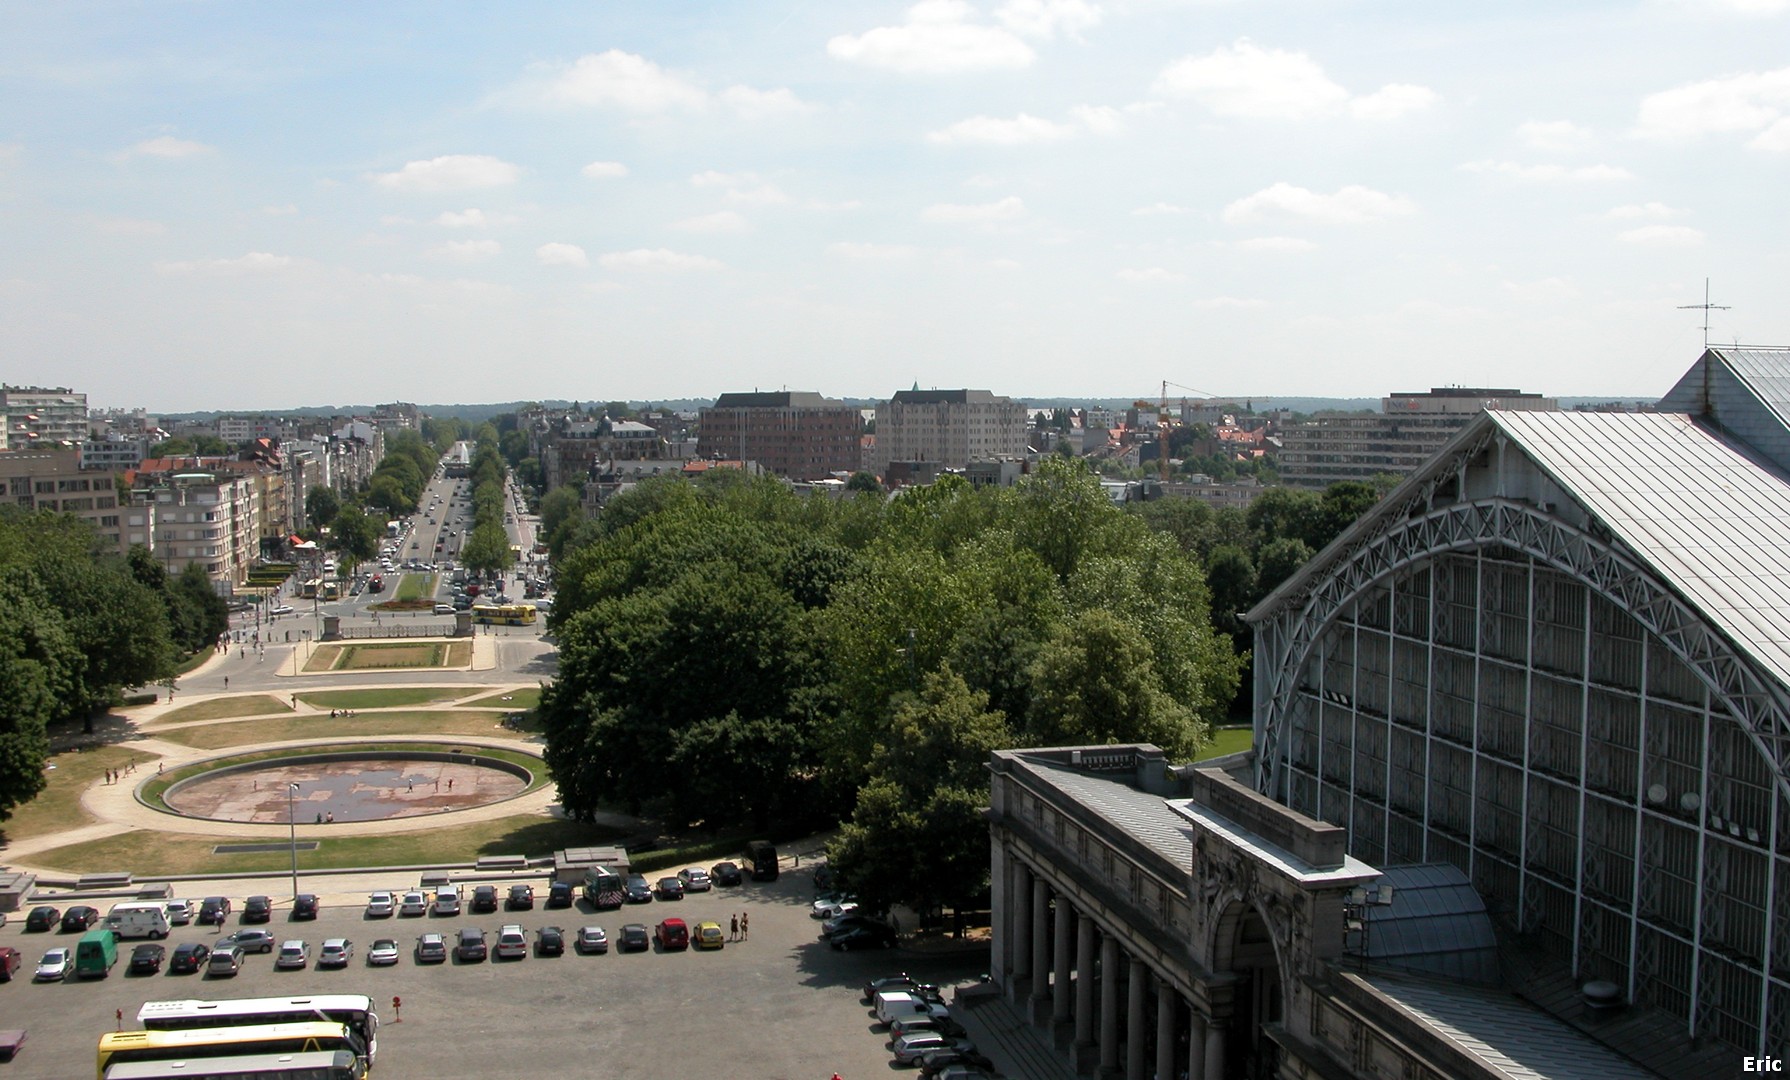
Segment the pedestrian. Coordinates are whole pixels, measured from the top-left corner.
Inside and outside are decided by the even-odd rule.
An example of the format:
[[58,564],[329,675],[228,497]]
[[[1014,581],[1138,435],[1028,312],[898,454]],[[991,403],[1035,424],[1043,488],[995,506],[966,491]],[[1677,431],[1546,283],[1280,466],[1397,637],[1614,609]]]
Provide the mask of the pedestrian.
[[739,932],[739,919],[737,913],[730,918],[730,925],[729,940],[737,940]]
[[229,678],[226,674],[223,679],[224,690],[228,690],[229,684]]
[[162,774],[164,766],[162,762],[158,762],[158,776]]
[[452,792],[454,781],[451,777],[448,781],[448,789],[450,793]]
[[749,913],[742,912],[740,917],[741,935],[742,940],[749,940]]
[[414,791],[414,781],[407,781],[407,791],[412,792]]
[[333,823],[334,820],[333,815],[333,811],[326,813],[326,823]]

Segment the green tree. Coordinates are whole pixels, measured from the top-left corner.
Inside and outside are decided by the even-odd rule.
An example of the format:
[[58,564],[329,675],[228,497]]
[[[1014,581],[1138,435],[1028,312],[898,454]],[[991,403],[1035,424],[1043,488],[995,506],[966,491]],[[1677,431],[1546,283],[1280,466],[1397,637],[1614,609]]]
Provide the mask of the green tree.
[[[1239,545],[1225,544],[1213,549],[1208,565],[1207,578],[1212,595],[1213,621],[1222,630],[1235,635],[1246,629],[1240,617],[1259,599],[1256,570],[1248,552]],[[1299,541],[1276,541],[1295,543]]]
[[1033,745],[1090,745],[1136,741],[1154,743],[1175,759],[1189,758],[1206,736],[1205,726],[1194,712],[1165,692],[1156,677],[1155,657],[1143,633],[1108,610],[1086,612],[1077,624],[1062,624],[1040,650],[1032,671],[1033,701],[1024,735]]
[[343,507],[331,522],[331,532],[327,546],[341,555],[348,571],[377,554],[384,531],[383,525],[356,507]]
[[307,520],[312,524],[313,531],[333,521],[341,508],[341,502],[335,491],[325,485],[315,485],[308,490],[305,499],[305,508]]
[[846,484],[846,489],[853,492],[881,494],[884,489],[874,474],[866,471],[859,471],[852,474]]
[[461,550],[462,561],[468,569],[481,574],[497,573],[513,565],[514,558],[508,536],[502,525],[487,521],[475,526]]
[[41,594],[42,588],[28,570],[15,567],[0,571],[0,822],[9,818],[14,807],[29,801],[43,789],[49,744],[47,726],[63,712],[60,703],[77,693],[84,661],[59,613]]
[[539,506],[540,526],[539,535],[548,546],[550,556],[556,563],[564,556],[567,544],[585,519],[581,495],[578,487],[563,485],[544,495]]
[[1309,561],[1314,553],[1304,540],[1292,537],[1283,537],[1263,545],[1259,557],[1256,598],[1258,602],[1287,580]]

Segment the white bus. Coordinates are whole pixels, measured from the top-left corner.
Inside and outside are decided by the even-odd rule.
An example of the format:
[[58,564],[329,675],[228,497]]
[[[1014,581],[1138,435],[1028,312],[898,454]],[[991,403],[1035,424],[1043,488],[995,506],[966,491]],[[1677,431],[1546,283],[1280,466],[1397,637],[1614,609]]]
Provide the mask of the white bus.
[[136,1019],[146,1030],[169,1030],[324,1021],[346,1025],[365,1044],[369,1066],[376,1056],[379,1021],[372,999],[365,995],[343,994],[320,994],[311,996],[244,999],[153,1001],[143,1004]]
[[357,1080],[361,1074],[354,1055],[347,1051],[292,1052],[151,1061],[120,1062],[108,1067],[103,1080],[163,1080],[168,1077],[186,1080]]

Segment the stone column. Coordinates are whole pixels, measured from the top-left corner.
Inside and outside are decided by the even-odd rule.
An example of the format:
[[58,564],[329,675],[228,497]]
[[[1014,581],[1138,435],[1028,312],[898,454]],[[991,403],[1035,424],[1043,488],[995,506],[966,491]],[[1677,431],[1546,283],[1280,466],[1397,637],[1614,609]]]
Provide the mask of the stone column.
[[1030,918],[1032,983],[1030,997],[1033,1003],[1033,1023],[1041,1021],[1039,1005],[1048,995],[1048,975],[1049,967],[1048,940],[1049,889],[1046,882],[1035,874],[1032,877],[1031,913]]
[[1157,1001],[1155,1063],[1155,1073],[1157,1080],[1176,1080],[1174,1053],[1176,1042],[1176,992],[1171,983],[1159,977],[1156,981]]
[[1008,985],[1017,986],[1017,980],[1027,978],[1032,972],[1030,951],[1031,945],[1031,887],[1032,877],[1029,868],[1015,861],[1012,865],[1012,887],[1006,894],[1012,899],[1008,906],[1007,917],[1011,932],[1008,937],[1012,954],[1012,978]]
[[1208,1025],[1205,1041],[1205,1075],[1209,1078],[1223,1078],[1225,1074],[1226,1043],[1224,1026],[1217,1021]]
[[1099,1040],[1100,1056],[1100,1073],[1104,1078],[1117,1075],[1119,1042],[1118,994],[1119,976],[1119,951],[1117,938],[1111,935],[1103,935],[1101,947],[1100,974],[1100,1008],[1101,1020]]
[[1069,1021],[1071,998],[1070,984],[1071,978],[1071,917],[1072,907],[1065,898],[1059,897],[1053,949],[1055,966],[1054,984],[1052,992],[1052,1024],[1061,1024]]
[[1079,923],[1075,986],[1075,1047],[1085,1049],[1093,1046],[1093,991],[1095,983],[1095,967],[1094,956],[1096,927],[1091,919],[1083,918]]
[[[1206,1021],[1197,1004],[1189,1001],[1189,1032],[1187,1073],[1190,1080],[1209,1080],[1206,1068],[1206,1044],[1208,1029]],[[1223,1080],[1222,1072],[1211,1075],[1210,1080]]]
[[1147,977],[1147,967],[1135,957],[1128,961],[1129,974],[1127,993],[1126,1072],[1127,1080],[1149,1080],[1145,1073]]

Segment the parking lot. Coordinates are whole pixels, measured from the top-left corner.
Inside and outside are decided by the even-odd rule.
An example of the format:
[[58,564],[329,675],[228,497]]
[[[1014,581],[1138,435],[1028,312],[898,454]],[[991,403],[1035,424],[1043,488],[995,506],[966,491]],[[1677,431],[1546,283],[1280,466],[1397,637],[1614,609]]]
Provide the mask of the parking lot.
[[[354,941],[356,956],[347,969],[277,971],[271,955],[251,955],[238,977],[217,979],[186,975],[125,976],[132,940],[119,943],[120,964],[106,980],[32,984],[31,971],[46,948],[72,944],[76,935],[24,933],[22,912],[0,929],[0,943],[20,949],[24,964],[12,983],[0,985],[0,1026],[25,1028],[30,1038],[14,1063],[0,1066],[4,1077],[72,1078],[92,1074],[96,1039],[122,1019],[128,1029],[144,1000],[292,995],[316,992],[367,993],[379,1003],[383,1023],[374,1075],[381,1078],[503,1077],[529,1074],[657,1078],[669,1075],[735,1076],[774,1080],[824,1080],[836,1071],[847,1080],[890,1073],[887,1037],[859,1001],[858,989],[871,977],[903,971],[944,986],[974,979],[987,968],[986,953],[916,954],[904,949],[839,954],[817,939],[818,925],[809,915],[813,879],[805,866],[771,883],[755,883],[594,914],[582,901],[572,909],[544,909],[545,881],[537,877],[535,910],[449,917],[367,919],[362,898],[330,891],[318,881],[326,903],[316,921],[288,922],[288,903],[278,905],[270,928],[278,939],[303,938],[315,953],[325,938],[346,937]],[[581,925],[602,925],[612,940],[609,954],[556,957],[418,966],[411,953],[418,935],[476,925],[495,943],[498,926],[514,922],[529,932],[554,924],[573,934]],[[735,912],[750,913],[751,939],[713,951],[617,953],[613,944],[623,923],[714,919],[725,928]],[[271,883],[230,889],[236,910],[224,928],[177,927],[164,944],[212,940],[238,927],[245,894],[285,891]],[[369,968],[364,954],[377,937],[396,937],[404,953],[397,967]],[[416,882],[396,879],[380,886],[402,890]],[[197,898],[212,891],[197,885],[180,893]]]

